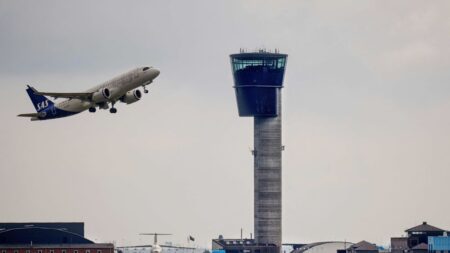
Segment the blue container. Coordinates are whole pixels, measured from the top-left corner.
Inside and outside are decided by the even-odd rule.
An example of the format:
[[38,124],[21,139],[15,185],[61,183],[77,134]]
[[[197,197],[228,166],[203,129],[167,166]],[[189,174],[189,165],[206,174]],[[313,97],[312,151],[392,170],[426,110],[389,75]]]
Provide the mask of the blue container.
[[431,252],[442,251],[450,251],[450,237],[448,236],[431,236],[429,237],[428,238],[428,243],[429,251]]
[[236,96],[239,114],[241,116],[253,116],[274,117],[278,116],[277,104],[278,94],[283,86],[283,81],[287,56],[286,54],[263,52],[255,53],[242,53],[230,55],[232,68],[234,79]]

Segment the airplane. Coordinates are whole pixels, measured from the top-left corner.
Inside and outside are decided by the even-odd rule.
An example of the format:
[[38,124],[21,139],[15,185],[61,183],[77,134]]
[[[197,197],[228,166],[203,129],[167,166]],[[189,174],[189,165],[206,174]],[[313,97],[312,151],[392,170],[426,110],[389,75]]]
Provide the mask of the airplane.
[[[100,109],[108,109],[111,103],[110,113],[117,113],[117,109],[113,106],[119,101],[123,103],[130,104],[136,102],[142,98],[142,94],[138,87],[143,86],[144,93],[148,93],[146,86],[150,84],[161,73],[158,69],[151,67],[140,67],[131,70],[108,81],[94,87],[84,92],[70,93],[46,92],[41,92],[30,86],[26,90],[37,112],[33,113],[19,114],[18,117],[30,117],[31,121],[55,119],[74,115],[87,110],[92,113],[96,112],[96,106]],[[46,95],[55,98],[65,98],[65,100],[56,104],[47,98]]]
[[142,233],[139,235],[153,235],[154,237],[154,243],[151,245],[128,246],[117,247],[119,253],[124,252],[121,250],[131,248],[151,248],[150,252],[153,253],[160,253],[162,252],[162,248],[166,248],[183,249],[190,249],[194,250],[197,248],[189,247],[176,246],[168,245],[159,245],[157,241],[158,234],[159,235],[170,235],[172,234],[154,233]]

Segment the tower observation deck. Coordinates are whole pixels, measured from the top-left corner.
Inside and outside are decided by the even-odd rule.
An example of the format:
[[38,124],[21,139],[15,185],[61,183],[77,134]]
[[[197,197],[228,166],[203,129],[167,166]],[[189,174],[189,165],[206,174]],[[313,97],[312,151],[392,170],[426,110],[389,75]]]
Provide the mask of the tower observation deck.
[[282,147],[281,139],[282,127],[281,92],[285,70],[287,54],[273,53],[263,51],[259,52],[234,54],[230,55],[239,116],[244,117],[254,117],[254,225],[255,243],[259,245],[268,245],[277,246],[277,251],[281,252],[282,240]]

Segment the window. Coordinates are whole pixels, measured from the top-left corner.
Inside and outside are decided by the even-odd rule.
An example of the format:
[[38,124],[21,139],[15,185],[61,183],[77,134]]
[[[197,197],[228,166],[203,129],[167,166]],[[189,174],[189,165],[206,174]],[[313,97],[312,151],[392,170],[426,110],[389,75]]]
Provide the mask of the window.
[[145,67],[141,70],[145,71],[149,69],[149,67]]
[[247,69],[256,68],[266,67],[266,69],[284,69],[286,60],[283,56],[282,58],[254,59],[236,59],[236,58],[232,60],[233,70],[236,71],[243,69]]
[[2,253],[6,253],[6,250],[2,250]]
[[54,250],[50,250],[50,253],[54,253]]
[[60,252],[62,253],[66,253],[66,250],[64,249]]
[[30,253],[30,250],[26,250],[26,253]]
[[19,253],[19,251],[18,250],[14,250],[14,253]]
[[102,253],[102,250],[97,250],[97,253]]
[[90,253],[90,250],[86,250],[85,253]]
[[78,250],[74,250],[73,253],[78,253]]
[[42,250],[39,250],[36,252],[41,253],[42,253]]

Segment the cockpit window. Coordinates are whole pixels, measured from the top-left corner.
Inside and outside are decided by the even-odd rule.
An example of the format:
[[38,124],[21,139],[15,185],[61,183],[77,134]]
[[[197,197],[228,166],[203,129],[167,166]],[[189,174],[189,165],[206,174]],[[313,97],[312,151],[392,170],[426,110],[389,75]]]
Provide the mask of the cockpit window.
[[145,71],[149,69],[149,67],[145,67],[141,70]]

